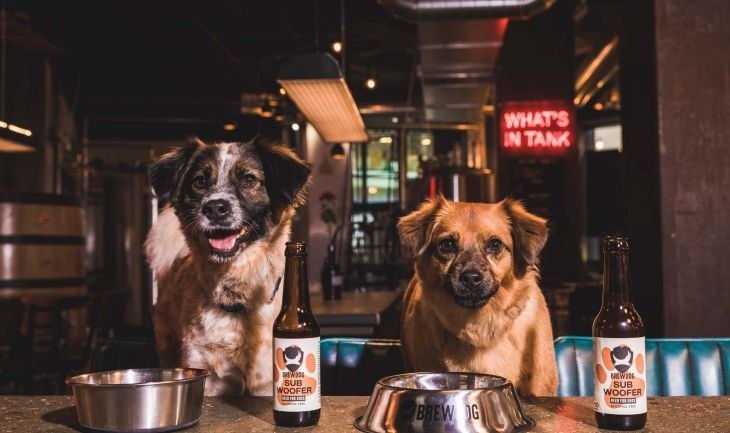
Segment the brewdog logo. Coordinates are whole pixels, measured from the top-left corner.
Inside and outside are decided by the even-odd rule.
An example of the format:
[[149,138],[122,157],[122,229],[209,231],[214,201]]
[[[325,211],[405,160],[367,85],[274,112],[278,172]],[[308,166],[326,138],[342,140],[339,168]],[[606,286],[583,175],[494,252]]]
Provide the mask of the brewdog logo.
[[612,363],[619,372],[624,373],[630,368],[633,362],[633,351],[629,347],[624,345],[619,346],[615,347],[610,351]]
[[596,344],[594,353],[596,378],[599,388],[596,398],[601,399],[607,408],[614,409],[637,407],[637,399],[645,397],[646,387],[644,372],[644,357],[642,353],[635,354],[635,350],[626,344],[610,345]]
[[316,369],[316,361],[314,353],[306,353],[299,345],[291,345],[285,348],[277,347],[275,353],[274,378],[277,402],[282,405],[289,405],[304,404],[309,396],[311,396],[317,392],[317,379],[314,374]]

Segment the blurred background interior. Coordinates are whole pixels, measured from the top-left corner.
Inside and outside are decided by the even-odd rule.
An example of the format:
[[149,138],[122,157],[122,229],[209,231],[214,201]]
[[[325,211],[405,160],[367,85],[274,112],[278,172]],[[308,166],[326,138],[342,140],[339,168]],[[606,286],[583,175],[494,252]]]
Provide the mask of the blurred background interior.
[[[146,167],[176,142],[194,134],[207,141],[243,141],[262,134],[294,148],[313,165],[314,179],[307,204],[298,212],[293,238],[308,241],[310,288],[324,336],[398,338],[399,294],[412,274],[411,261],[401,253],[395,222],[426,198],[441,194],[455,201],[493,202],[508,196],[523,199],[530,210],[550,220],[550,239],[542,255],[542,288],[549,303],[555,335],[588,335],[601,298],[601,236],[620,232],[630,236],[634,300],[652,337],[720,336],[730,330],[730,269],[725,262],[730,235],[730,118],[730,33],[714,26],[713,15],[730,16],[728,2],[577,0],[476,1],[361,0],[157,2],[104,1],[82,2],[3,0],[0,63],[0,393],[62,393],[64,377],[72,372],[148,365],[155,362],[150,316],[157,290],[143,255],[143,240],[157,213],[157,203],[146,176]],[[358,109],[338,113],[322,93],[311,102],[291,92],[280,66],[290,55],[319,53],[339,69],[338,92],[353,97]],[[312,120],[317,114],[365,124],[351,138],[326,142],[328,124]],[[343,300],[324,302],[320,293],[323,279],[343,291]]]

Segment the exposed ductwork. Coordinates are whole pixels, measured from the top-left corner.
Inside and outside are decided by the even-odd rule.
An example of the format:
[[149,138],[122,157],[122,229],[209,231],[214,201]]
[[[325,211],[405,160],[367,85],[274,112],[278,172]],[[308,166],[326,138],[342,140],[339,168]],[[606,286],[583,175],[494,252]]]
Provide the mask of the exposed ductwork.
[[556,0],[379,0],[380,3],[396,15],[404,19],[414,21],[456,19],[521,18],[527,18],[547,9]]
[[502,43],[502,37],[508,23],[507,19],[484,19],[480,20],[454,20],[426,21],[418,24],[420,60],[419,70],[422,83],[425,117],[427,121],[462,123],[478,123],[482,117],[482,108],[493,93],[494,73],[494,65]]
[[494,95],[494,68],[509,18],[527,18],[546,9],[556,0],[379,0],[382,5],[398,16],[418,23],[420,63],[419,68],[423,92],[425,119],[430,122],[468,123],[475,124],[481,121],[483,107]]

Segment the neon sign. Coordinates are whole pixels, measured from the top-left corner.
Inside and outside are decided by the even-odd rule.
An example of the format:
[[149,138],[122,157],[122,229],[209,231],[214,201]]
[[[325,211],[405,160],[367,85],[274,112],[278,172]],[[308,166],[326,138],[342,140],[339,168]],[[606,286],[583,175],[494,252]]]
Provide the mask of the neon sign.
[[500,109],[500,144],[503,151],[511,153],[561,153],[575,146],[575,112],[571,101],[555,100],[553,101],[532,101],[504,102]]

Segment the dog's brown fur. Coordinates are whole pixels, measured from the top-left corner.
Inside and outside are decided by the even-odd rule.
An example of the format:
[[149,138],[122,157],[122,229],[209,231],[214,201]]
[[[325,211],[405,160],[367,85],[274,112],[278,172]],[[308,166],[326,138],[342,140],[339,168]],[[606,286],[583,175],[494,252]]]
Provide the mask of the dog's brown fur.
[[[547,238],[546,221],[527,212],[520,203],[508,199],[497,204],[453,203],[440,197],[425,203],[417,210],[401,219],[398,226],[402,242],[415,255],[415,274],[405,293],[402,320],[402,345],[407,368],[414,371],[447,371],[488,373],[503,376],[512,381],[521,395],[555,395],[557,386],[557,370],[549,315],[544,298],[538,286],[537,257]],[[496,291],[482,308],[468,309],[457,304],[447,288],[450,269],[461,254],[470,254],[493,279]],[[438,242],[446,237],[455,237],[458,244],[457,252],[447,257],[438,251]],[[499,238],[505,247],[497,255],[485,251],[484,243],[493,238]]]
[[[271,202],[272,212],[260,229],[261,235],[250,242],[233,258],[227,261],[212,261],[207,256],[205,241],[200,241],[194,224],[181,225],[181,215],[188,211],[176,205],[175,197],[169,197],[170,203],[162,210],[146,241],[146,252],[159,284],[159,293],[154,312],[154,323],[160,362],[163,367],[193,367],[207,369],[211,375],[206,382],[205,395],[237,394],[272,395],[272,327],[281,307],[281,291],[273,292],[284,270],[284,249],[289,237],[294,208],[304,200],[304,189],[301,185],[289,202]],[[305,168],[307,178],[310,169],[293,152],[282,146],[224,143],[212,145],[196,142],[192,152],[209,151],[225,152],[229,161],[234,161],[238,152],[268,152],[275,157]],[[244,306],[243,312],[227,312],[220,308],[219,304],[240,304]],[[182,147],[163,157],[159,166],[187,151]],[[185,178],[177,178],[168,188],[174,190]],[[266,178],[265,182],[268,190],[276,179]]]

